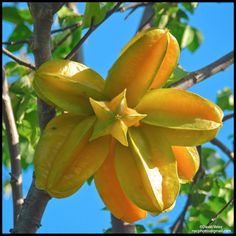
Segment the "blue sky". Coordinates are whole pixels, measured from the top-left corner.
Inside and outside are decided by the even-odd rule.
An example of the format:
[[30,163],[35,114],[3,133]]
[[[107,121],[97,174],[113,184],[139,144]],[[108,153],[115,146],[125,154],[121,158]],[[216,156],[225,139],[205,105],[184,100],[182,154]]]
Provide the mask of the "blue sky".
[[[110,215],[108,211],[101,210],[104,205],[97,192],[93,182],[90,187],[85,183],[83,187],[75,194],[70,197],[63,199],[53,199],[49,202],[42,220],[42,227],[37,231],[40,233],[100,233],[111,226],[110,221]],[[199,29],[203,34],[203,42],[199,49],[193,54],[186,50],[183,50],[180,57],[179,63],[186,71],[194,71],[216,60],[234,49],[233,24],[233,11],[234,7],[233,3],[200,3],[194,15],[190,15],[190,25]],[[105,78],[109,69],[118,56],[121,49],[134,35],[139,24],[143,9],[137,9],[126,21],[124,18],[127,13],[117,13],[112,16],[91,35],[84,45],[84,64],[94,69]],[[225,71],[217,74],[203,82],[196,85],[189,90],[198,94],[214,102],[216,101],[216,95],[217,91],[227,86],[234,90],[233,75],[233,65]],[[146,225],[148,221],[154,223],[166,214],[169,218],[169,222],[159,226],[164,227],[167,231],[183,208],[186,198],[181,196],[177,200],[175,208],[170,212],[156,217],[148,216],[147,219],[137,222]],[[3,211],[3,218],[2,222],[3,228],[3,233],[7,233],[12,226],[12,198],[2,197]],[[229,147],[232,149],[232,143],[228,140],[227,136],[233,133],[233,120],[231,119],[224,124],[217,137]],[[30,186],[32,173],[32,167],[27,172],[23,174],[23,192],[25,197]],[[6,41],[12,29],[12,25],[3,23],[3,41]],[[233,176],[233,168],[230,164],[227,170],[228,176]],[[3,180],[9,177],[8,171],[3,167]],[[3,55],[3,65],[10,59]],[[220,151],[218,151],[225,160],[229,159]],[[212,147],[212,144],[205,144],[204,147]],[[82,13],[83,8],[79,2],[79,7]]]

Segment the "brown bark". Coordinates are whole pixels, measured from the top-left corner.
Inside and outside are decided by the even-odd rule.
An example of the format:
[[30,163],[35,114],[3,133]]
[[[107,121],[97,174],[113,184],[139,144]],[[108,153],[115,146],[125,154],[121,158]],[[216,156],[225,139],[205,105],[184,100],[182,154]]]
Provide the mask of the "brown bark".
[[[55,3],[33,2],[28,4],[29,8],[33,18],[34,34],[33,33],[32,50],[34,55],[36,68],[51,58],[50,33],[53,20],[53,16],[60,8],[64,4],[60,3]],[[37,189],[35,185],[35,180],[33,176],[33,180],[30,188],[22,208],[16,225],[11,233],[35,233],[40,225],[40,222],[48,202],[51,198],[46,192],[41,190]],[[42,131],[50,119],[54,117],[55,113],[55,109],[42,101],[43,100],[38,99],[38,108],[39,124]]]

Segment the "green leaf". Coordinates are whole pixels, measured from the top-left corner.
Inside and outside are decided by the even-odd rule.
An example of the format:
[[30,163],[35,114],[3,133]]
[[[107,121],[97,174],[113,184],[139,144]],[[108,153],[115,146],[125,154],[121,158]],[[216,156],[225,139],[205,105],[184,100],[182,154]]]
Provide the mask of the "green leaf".
[[210,220],[211,219],[215,216],[215,213],[213,211],[209,210],[206,210],[202,211],[199,215],[199,220],[202,225],[206,225]]
[[190,190],[190,183],[184,183],[186,184],[181,184],[180,194],[183,195],[184,194],[188,194]]
[[[54,36],[53,37],[52,39],[54,47],[56,46],[58,42],[60,42],[68,33],[72,33],[67,38],[53,53],[53,58],[58,58],[65,57],[80,40],[81,38],[82,30],[82,26],[79,27],[70,29],[59,33]],[[64,27],[77,23],[82,19],[82,17],[73,13],[73,15],[63,15],[61,26]]]
[[7,168],[10,168],[10,155],[9,151],[7,138],[6,135],[6,131],[4,125],[2,125],[2,161],[3,165]]
[[3,186],[4,194],[6,198],[9,198],[12,192],[12,187],[11,186],[10,179],[6,179],[4,182]]
[[188,232],[192,232],[192,230],[196,230],[200,228],[201,222],[200,224],[199,218],[198,216],[194,216],[193,218],[192,216],[190,217],[189,218],[187,222],[187,226]]
[[178,9],[178,11],[176,15],[176,18],[180,20],[180,19],[184,19],[188,21],[189,19],[188,15],[182,10],[180,9]]
[[234,225],[234,209],[232,206],[230,210],[228,210],[227,214],[226,212],[226,217],[224,218],[223,219],[224,222],[231,227]]
[[141,233],[146,232],[146,229],[143,225],[139,224],[135,224],[136,230],[137,233]]
[[24,136],[30,143],[31,138],[32,130],[33,132],[33,127],[31,127],[31,125],[29,121],[25,120],[24,119],[18,127],[19,136],[20,134],[23,138]]
[[31,71],[30,69],[25,67],[26,66],[22,66],[17,63],[13,61],[9,61],[11,62],[7,62],[4,67],[7,79],[8,78],[13,76],[17,76],[17,80],[20,77],[24,76],[25,74],[30,72]]
[[161,15],[158,26],[158,28],[163,29],[165,28],[168,22],[169,18],[169,16],[165,14]]
[[214,149],[210,148],[202,148],[203,161],[204,165],[210,173],[215,173],[222,169],[223,165],[224,167],[225,162],[221,159],[219,155]]
[[73,11],[73,10],[65,6],[61,7],[59,11],[57,13],[60,26],[63,26],[64,21],[66,17],[70,16],[74,16],[76,15]]
[[106,11],[110,10],[114,7],[117,2],[99,2],[101,8]]
[[9,7],[3,7],[2,10],[2,19],[6,21],[8,21],[15,24],[18,24],[22,22],[22,19],[18,12],[17,8],[15,7],[11,7],[7,6]]
[[20,94],[24,95],[27,94],[31,95],[33,91],[33,89],[31,85],[32,83],[32,77],[30,75],[26,75],[26,76],[21,77],[14,82],[10,85],[9,90],[11,93]]
[[25,170],[33,163],[34,149],[32,145],[28,141],[28,140],[20,136],[20,143],[19,141],[20,146],[21,158],[21,162],[23,170]]
[[159,228],[154,228],[152,231],[152,233],[157,234],[165,234],[165,231],[163,229]]
[[224,198],[218,196],[214,197],[215,196],[210,196],[208,200],[208,204],[213,212],[216,213],[217,213],[225,206],[226,202],[224,199]]
[[198,216],[199,214],[199,209],[194,207],[191,207],[189,210],[190,216]]
[[184,48],[190,45],[192,42],[194,38],[194,32],[192,28],[190,26],[186,25],[182,38],[180,46],[182,47],[180,48]]
[[174,71],[171,75],[169,79],[167,81],[164,86],[165,88],[169,87],[174,83],[178,81],[184,77],[188,75],[188,72],[183,69],[180,65],[177,65],[177,66]]
[[3,20],[8,21],[17,25],[18,24],[22,24],[20,23],[26,22],[32,24],[32,17],[28,9],[19,9],[15,7],[12,6],[2,7],[2,16]]
[[91,21],[93,17],[93,25],[97,25],[105,18],[106,14],[106,10],[103,8],[101,8],[99,2],[87,2],[85,8],[84,18],[83,22],[84,28],[87,28],[91,26]]
[[195,52],[196,50],[200,45],[202,43],[203,37],[201,32],[195,28],[192,28],[193,32],[194,32],[194,36],[192,42],[187,46],[189,47],[187,47],[190,52]]
[[197,194],[193,194],[192,197],[192,206],[196,207],[200,205],[200,204],[204,202],[206,195],[205,194],[195,193]]
[[224,89],[218,91],[217,94],[217,99],[216,103],[222,108],[220,109],[227,110],[233,110],[234,108],[234,95],[232,93],[231,89],[229,87],[225,87]]
[[[15,27],[13,31],[10,36],[9,35],[8,41],[18,41],[19,39],[23,40],[28,39],[32,36],[32,33],[28,26],[27,26],[23,23],[18,23]],[[24,44],[17,44],[15,45],[7,45],[7,49],[12,52],[17,51],[22,48]]]
[[181,47],[183,35],[185,30],[187,26],[187,25],[177,21],[173,20],[171,20],[168,25],[170,31],[174,36],[177,39],[178,43],[180,46]]
[[32,16],[29,11],[28,9],[17,9],[18,13],[22,20],[22,21],[27,22],[30,24],[31,24],[33,23]]
[[186,2],[182,3],[182,5],[185,9],[191,13],[194,13],[195,8],[199,5],[198,4],[197,2]]
[[169,217],[168,216],[164,216],[158,220],[157,223],[158,224],[165,223],[169,221]]
[[207,175],[207,177],[200,180],[198,184],[199,189],[201,190],[208,191],[206,192],[210,191],[213,185],[213,179],[208,177]]
[[112,233],[112,228],[108,228],[108,229],[103,230],[104,234],[107,234]]

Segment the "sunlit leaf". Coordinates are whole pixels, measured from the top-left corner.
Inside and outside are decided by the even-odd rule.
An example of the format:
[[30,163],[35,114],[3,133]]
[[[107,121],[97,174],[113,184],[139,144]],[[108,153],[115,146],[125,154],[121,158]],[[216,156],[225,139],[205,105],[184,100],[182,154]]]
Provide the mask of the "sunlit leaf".
[[234,95],[232,93],[231,89],[229,87],[225,87],[224,89],[218,91],[217,94],[217,99],[216,103],[224,110],[233,110],[234,108]]
[[216,151],[217,150],[215,150],[211,148],[202,148],[203,162],[207,169],[210,173],[215,173],[220,170],[221,170],[225,162],[224,162]]
[[83,22],[84,28],[90,27],[92,19],[93,19],[93,25],[96,25],[100,23],[104,18],[106,14],[106,10],[100,6],[99,2],[87,2],[85,8],[84,18]]
[[9,152],[8,143],[6,135],[6,131],[4,125],[2,127],[2,162],[5,167],[8,168],[10,167],[10,156]]
[[184,48],[190,45],[192,42],[194,38],[194,32],[192,28],[188,25],[185,26],[187,27],[185,27],[181,42],[180,46],[182,47],[180,48]]
[[191,13],[194,13],[195,8],[198,6],[198,2],[186,2],[182,3],[182,6]]
[[184,77],[189,73],[183,69],[182,66],[178,65],[175,69],[173,73],[172,73],[170,77],[167,81],[166,84],[162,87],[168,87],[174,83],[178,81]]
[[158,220],[157,223],[158,224],[165,223],[169,221],[169,217],[168,216],[164,216]]
[[34,149],[32,145],[27,141],[28,140],[22,137],[20,137],[20,146],[21,158],[21,162],[23,170],[26,170],[33,162]]
[[193,39],[190,44],[189,44],[187,48],[188,48],[189,51],[194,52],[196,51],[196,48],[197,50],[202,42],[203,38],[203,37],[202,33],[198,30],[196,28],[192,28],[194,35]]
[[6,198],[9,198],[12,192],[12,187],[11,186],[10,179],[6,179],[4,182],[3,186],[4,194]]

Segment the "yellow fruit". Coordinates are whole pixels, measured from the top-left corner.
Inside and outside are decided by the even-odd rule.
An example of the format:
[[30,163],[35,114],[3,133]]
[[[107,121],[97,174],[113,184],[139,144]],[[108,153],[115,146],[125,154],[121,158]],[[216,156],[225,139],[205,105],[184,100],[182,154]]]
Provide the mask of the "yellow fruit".
[[57,107],[69,112],[71,112],[80,115],[88,115],[93,114],[89,101],[89,97],[96,99],[104,99],[104,95],[102,93],[104,86],[104,82],[100,75],[91,69],[82,64],[75,62],[67,60],[52,60],[47,62],[40,66],[35,75],[33,82],[33,86],[38,96]]
[[114,163],[114,158],[115,146],[117,141],[113,137],[108,156],[104,162],[99,170],[95,173],[94,178],[95,183],[98,191],[105,204],[115,217],[129,223],[132,223],[138,220],[145,218],[147,214],[147,212],[139,208],[133,203],[129,199],[123,191],[117,178]]

